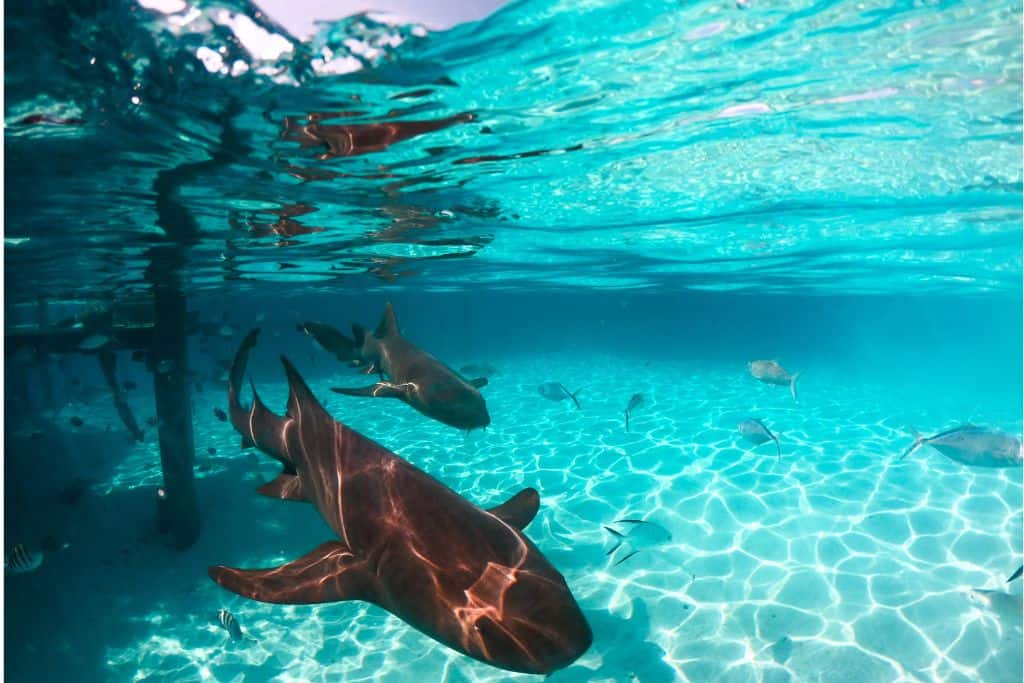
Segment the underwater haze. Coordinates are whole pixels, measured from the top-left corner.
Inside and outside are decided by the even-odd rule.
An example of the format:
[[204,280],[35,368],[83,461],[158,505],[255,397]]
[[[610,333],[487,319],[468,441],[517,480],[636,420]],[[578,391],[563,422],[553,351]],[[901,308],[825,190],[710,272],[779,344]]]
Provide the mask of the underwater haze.
[[[1022,482],[1022,8],[994,2],[655,2],[519,0],[481,21],[439,31],[370,12],[319,25],[315,37],[300,42],[253,5],[237,0],[82,0],[5,6],[4,440],[5,678],[12,681],[386,682],[539,680],[445,646],[429,623],[412,625],[365,599],[286,605],[251,600],[212,581],[209,567],[275,568],[340,537],[317,506],[259,494],[288,464],[254,432],[255,417],[232,421],[227,385],[244,374],[241,404],[248,412],[255,389],[271,414],[296,419],[280,357],[287,356],[331,417],[400,456],[475,505],[492,509],[528,487],[540,493],[540,509],[522,533],[564,578],[594,637],[588,650],[550,673],[552,682],[1023,681],[1022,579],[1010,577],[1024,561]],[[302,325],[317,320],[363,343],[389,302],[405,339],[480,388],[490,424],[469,431],[385,393],[415,384],[366,350],[330,345]],[[252,328],[262,332],[240,367],[235,354]],[[418,518],[410,526],[458,535]],[[368,521],[347,509],[346,527]]]

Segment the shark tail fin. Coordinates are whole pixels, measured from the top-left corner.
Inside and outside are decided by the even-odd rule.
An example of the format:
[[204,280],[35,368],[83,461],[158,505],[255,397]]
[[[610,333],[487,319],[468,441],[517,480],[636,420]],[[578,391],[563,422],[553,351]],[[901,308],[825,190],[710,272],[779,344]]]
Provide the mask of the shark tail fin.
[[911,431],[914,437],[914,442],[901,456],[898,460],[902,460],[915,451],[925,443],[926,439],[915,429],[911,427]]
[[797,371],[792,377],[790,383],[790,390],[794,401],[798,401],[796,386],[797,381],[801,373]]
[[381,320],[374,334],[379,339],[384,339],[388,337],[400,335],[400,331],[392,304],[388,302]]
[[359,360],[359,346],[351,339],[333,327],[325,323],[313,321],[297,323],[297,330],[312,337],[322,348],[331,353],[340,361],[347,362]]
[[1024,565],[1023,565],[1015,571],[1007,580],[1007,584],[1011,582],[1015,579],[1021,577],[1024,572]]
[[625,425],[627,433],[629,432],[629,426],[630,414],[628,410],[626,410],[625,413]]

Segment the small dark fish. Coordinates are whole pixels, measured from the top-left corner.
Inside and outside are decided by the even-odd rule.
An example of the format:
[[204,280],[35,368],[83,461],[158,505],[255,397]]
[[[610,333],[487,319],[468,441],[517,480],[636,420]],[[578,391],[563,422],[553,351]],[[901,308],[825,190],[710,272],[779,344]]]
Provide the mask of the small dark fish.
[[31,432],[30,437],[31,440],[42,440],[45,436],[45,432],[38,430],[34,430],[36,431]]
[[216,452],[216,448],[211,446],[212,447],[208,447],[207,451],[209,455],[215,455],[217,451]]
[[277,265],[279,265],[279,270],[290,269],[298,268],[299,266],[295,264],[285,262],[281,262]]
[[43,558],[41,553],[29,551],[23,544],[17,544],[11,550],[5,558],[5,573],[12,574],[26,573],[34,571],[41,565]]
[[1007,579],[1007,583],[1011,582],[1015,579],[1021,577],[1024,572],[1024,565],[1022,565]]
[[146,352],[142,350],[134,350],[131,355],[131,360],[135,362],[144,362],[146,359]]
[[226,629],[233,640],[241,640],[245,637],[239,624],[235,617],[226,609],[221,609],[218,614],[218,620],[222,627]]
[[130,391],[136,389],[138,385],[134,381],[130,380],[126,380],[122,383],[125,390]]
[[72,426],[76,427],[80,427],[84,425],[84,421],[80,417],[76,416],[72,416],[69,421]]
[[227,422],[227,414],[222,409],[218,408],[214,408],[214,415],[222,422]]
[[574,393],[570,393],[561,383],[553,382],[547,382],[538,386],[538,390],[541,395],[549,400],[560,401],[569,398],[573,401],[578,410],[580,407],[577,397],[581,390],[580,388]]
[[639,407],[645,402],[642,394],[636,392],[630,399],[625,410],[625,415],[626,431],[629,432],[629,425],[631,413],[633,410]]

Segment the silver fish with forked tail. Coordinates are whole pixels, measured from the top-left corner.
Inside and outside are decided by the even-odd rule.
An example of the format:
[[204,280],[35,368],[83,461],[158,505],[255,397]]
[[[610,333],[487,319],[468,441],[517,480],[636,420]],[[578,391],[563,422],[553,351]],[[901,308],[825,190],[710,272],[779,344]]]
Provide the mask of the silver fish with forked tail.
[[797,400],[796,383],[800,375],[799,372],[792,374],[788,373],[776,360],[758,360],[748,363],[748,370],[752,376],[762,382],[777,386],[788,386],[794,401]]
[[635,555],[642,550],[665,544],[672,540],[671,532],[657,523],[634,519],[616,520],[613,524],[629,525],[629,529],[624,533],[605,525],[604,529],[615,537],[615,545],[605,554],[611,556],[620,548],[630,551],[615,563],[615,566],[621,564]]
[[644,398],[642,394],[636,393],[631,397],[625,410],[625,421],[626,431],[629,432],[629,428],[631,413],[633,410],[644,404]]
[[761,420],[752,418],[741,421],[737,426],[739,433],[748,441],[756,445],[760,445],[769,441],[775,441],[779,459],[781,459],[781,450],[777,436],[771,432],[768,428]]
[[1018,437],[1002,431],[968,424],[945,431],[930,437],[924,437],[914,431],[915,441],[899,459],[902,460],[922,446],[926,445],[930,446],[952,460],[971,466],[996,468],[1019,467],[1024,463],[1024,452],[1021,441]]

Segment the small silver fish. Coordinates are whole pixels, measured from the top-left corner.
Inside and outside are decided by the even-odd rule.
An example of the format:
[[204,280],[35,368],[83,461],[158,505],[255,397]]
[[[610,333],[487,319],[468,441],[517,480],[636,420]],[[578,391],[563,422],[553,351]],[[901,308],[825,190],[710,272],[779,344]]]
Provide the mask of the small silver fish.
[[235,336],[237,333],[237,329],[229,324],[223,324],[219,329],[219,335],[222,337],[229,338]]
[[560,401],[569,398],[573,401],[578,410],[580,407],[577,397],[581,390],[580,388],[574,393],[570,393],[561,383],[553,382],[547,382],[538,386],[538,390],[541,395],[549,400]]
[[756,445],[760,445],[769,441],[775,441],[779,459],[781,459],[781,450],[777,436],[773,434],[761,420],[750,418],[738,423],[737,428],[740,434],[748,441]]
[[629,425],[631,413],[633,410],[644,404],[644,398],[642,394],[636,392],[630,399],[625,410],[625,421],[626,431],[629,432]]
[[791,375],[775,360],[757,360],[748,363],[748,370],[752,376],[762,382],[777,386],[789,386],[793,399],[797,401],[796,383],[800,374],[799,372]]
[[30,551],[22,544],[17,544],[11,550],[5,558],[5,574],[13,574],[28,573],[34,571],[39,568],[43,560],[43,553]]
[[221,609],[218,613],[218,620],[222,627],[226,629],[230,635],[231,639],[236,641],[241,640],[245,637],[239,624],[235,617],[226,609]]
[[175,361],[170,359],[166,359],[159,362],[157,366],[157,370],[159,374],[169,374],[173,372],[176,366]]
[[928,437],[923,437],[914,430],[915,442],[899,459],[903,459],[924,445],[930,446],[952,460],[971,466],[996,468],[1019,467],[1024,463],[1024,448],[1020,439],[1013,435],[998,430],[970,425],[965,425]]
[[88,337],[78,345],[78,350],[88,351],[100,349],[110,343],[110,338],[101,334],[95,334]]
[[615,537],[616,543],[605,555],[609,556],[613,554],[620,548],[631,551],[615,563],[616,566],[628,560],[642,550],[658,546],[672,541],[671,532],[656,523],[633,519],[616,520],[613,524],[629,524],[629,529],[625,534],[608,526],[603,527]]

